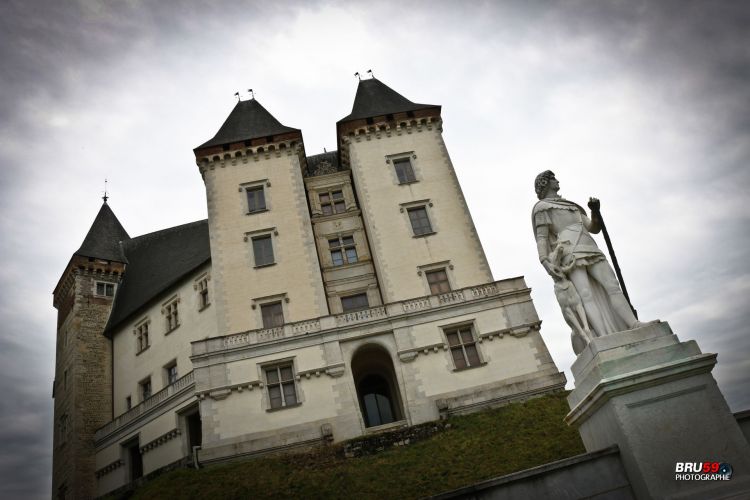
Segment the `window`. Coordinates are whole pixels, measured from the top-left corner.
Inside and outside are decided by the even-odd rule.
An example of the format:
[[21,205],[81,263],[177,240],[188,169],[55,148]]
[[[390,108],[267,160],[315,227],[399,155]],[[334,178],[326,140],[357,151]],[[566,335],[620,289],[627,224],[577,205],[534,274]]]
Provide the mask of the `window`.
[[150,377],[139,383],[140,387],[141,401],[144,401],[149,398],[152,394],[152,388],[151,381]]
[[99,296],[114,297],[114,289],[115,285],[112,283],[100,282],[96,282],[96,295]]
[[288,364],[265,368],[266,380],[270,405],[270,408],[273,409],[296,405],[298,401],[294,379],[293,368],[291,364]]
[[393,160],[393,164],[398,178],[399,184],[404,184],[414,182],[416,182],[416,178],[414,172],[411,162],[409,158],[401,158]]
[[165,372],[165,376],[167,384],[168,385],[174,384],[178,378],[177,365],[175,359],[168,364],[164,368]]
[[126,412],[132,408],[132,400],[131,396],[127,396],[125,399]]
[[480,360],[472,330],[472,327],[467,325],[450,331],[446,331],[446,335],[455,367],[459,369],[476,366],[480,365]]
[[345,236],[345,237],[328,240],[333,265],[336,266],[354,263],[358,261],[356,249],[353,236]]
[[149,322],[144,322],[136,327],[137,347],[137,354],[145,350],[150,346],[149,339]]
[[166,320],[167,333],[171,332],[179,326],[178,309],[178,305],[179,299],[174,299],[173,301],[167,304],[164,308],[164,312]]
[[252,239],[255,267],[259,267],[269,265],[275,263],[271,235],[266,235],[253,238]]
[[341,298],[342,309],[344,313],[356,311],[369,308],[369,303],[366,292],[359,294]]
[[336,213],[342,213],[346,211],[346,205],[344,199],[342,190],[337,190],[319,194],[321,208],[323,215],[330,215]]
[[430,223],[430,219],[427,215],[427,207],[416,207],[414,208],[410,208],[406,211],[409,212],[409,222],[411,222],[411,227],[414,232],[414,236],[419,236],[432,233],[432,226]]
[[262,304],[261,309],[263,328],[271,328],[281,326],[284,324],[284,319],[282,306],[282,302],[272,302],[274,303]]
[[252,213],[266,210],[266,203],[264,190],[263,186],[254,186],[246,188],[247,201],[248,209],[248,213]]
[[425,273],[427,281],[429,285],[431,294],[439,294],[448,292],[451,290],[446,271],[444,268],[439,270],[428,271]]
[[199,296],[199,310],[206,308],[210,303],[208,285],[208,277],[204,277],[199,280],[197,284],[197,288]]

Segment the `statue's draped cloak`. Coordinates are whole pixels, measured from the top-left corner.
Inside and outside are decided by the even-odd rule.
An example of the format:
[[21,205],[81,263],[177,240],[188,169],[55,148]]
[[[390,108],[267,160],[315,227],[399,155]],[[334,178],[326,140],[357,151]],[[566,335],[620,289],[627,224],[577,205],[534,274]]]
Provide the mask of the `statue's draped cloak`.
[[566,267],[571,265],[575,268],[582,268],[587,271],[589,282],[589,287],[592,293],[594,302],[601,315],[605,331],[596,331],[590,318],[589,323],[595,336],[606,335],[627,329],[627,325],[614,311],[609,299],[609,295],[601,285],[588,274],[588,267],[599,262],[606,261],[605,256],[599,249],[586,227],[591,224],[584,209],[578,205],[562,198],[544,199],[536,203],[532,212],[532,221],[535,239],[537,235],[537,228],[541,226],[548,226],[549,253],[560,243],[564,243],[564,251],[560,265]]

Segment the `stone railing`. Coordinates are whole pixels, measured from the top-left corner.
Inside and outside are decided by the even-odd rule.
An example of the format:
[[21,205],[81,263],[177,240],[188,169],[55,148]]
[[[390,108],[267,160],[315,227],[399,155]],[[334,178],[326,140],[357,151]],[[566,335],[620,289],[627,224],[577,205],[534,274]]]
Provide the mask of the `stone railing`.
[[378,306],[372,308],[341,314],[335,316],[337,325],[347,325],[360,323],[388,316],[385,306]]
[[285,324],[278,327],[252,330],[222,337],[216,337],[194,343],[193,355],[198,355],[286,338],[299,336],[340,327],[344,327],[431,310],[505,294],[528,290],[522,277],[518,277],[451,291],[441,294],[415,298],[391,303],[357,311]]
[[194,372],[191,371],[163,389],[155,393],[147,399],[120,415],[97,430],[95,434],[94,440],[99,441],[113,432],[142,415],[159,406],[165,401],[194,385]]

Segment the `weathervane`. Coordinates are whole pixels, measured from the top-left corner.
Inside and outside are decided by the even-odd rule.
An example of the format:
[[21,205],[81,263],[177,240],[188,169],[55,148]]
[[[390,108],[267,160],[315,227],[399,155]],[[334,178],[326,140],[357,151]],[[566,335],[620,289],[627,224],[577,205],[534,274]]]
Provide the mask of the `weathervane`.
[[239,103],[241,100],[239,92],[235,92],[234,95],[238,100]]
[[374,75],[371,69],[368,69],[367,73],[370,74],[371,78],[374,78]]
[[360,73],[359,72],[355,72],[354,75],[355,76],[361,81]]
[[102,198],[104,203],[106,204],[109,197],[107,193],[107,180],[106,177],[104,182],[105,184],[103,197]]
[[251,99],[254,99],[254,93],[253,89],[248,89],[248,91],[251,95]]

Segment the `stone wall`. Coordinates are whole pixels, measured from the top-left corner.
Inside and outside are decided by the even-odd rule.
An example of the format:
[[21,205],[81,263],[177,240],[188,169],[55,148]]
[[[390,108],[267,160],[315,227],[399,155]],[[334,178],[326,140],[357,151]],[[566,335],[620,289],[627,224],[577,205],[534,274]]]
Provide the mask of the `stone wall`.
[[599,500],[630,500],[635,498],[628,478],[622,465],[617,447],[612,447],[606,449],[565,459],[479,483],[433,497],[440,500],[459,498],[482,500],[499,499],[517,499],[526,498],[530,499],[553,498],[557,500],[576,500],[580,499]]
[[[70,278],[61,281],[65,284],[55,293],[55,304],[64,315],[64,310],[70,310],[66,318],[62,319],[58,334],[54,404],[53,495],[61,493],[74,498],[90,498],[96,494],[94,432],[112,418],[112,365],[110,341],[102,334],[111,310],[112,297],[98,296],[96,290],[96,282],[118,283],[123,269],[122,264],[99,261],[89,261],[80,257],[74,257],[67,272]],[[73,308],[66,306],[73,296]]]

